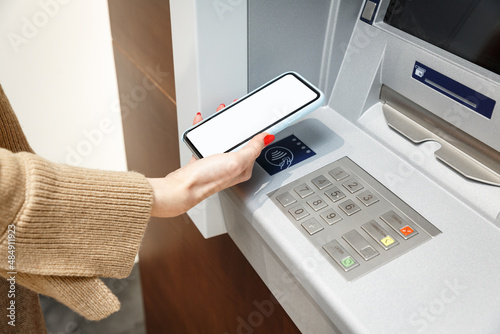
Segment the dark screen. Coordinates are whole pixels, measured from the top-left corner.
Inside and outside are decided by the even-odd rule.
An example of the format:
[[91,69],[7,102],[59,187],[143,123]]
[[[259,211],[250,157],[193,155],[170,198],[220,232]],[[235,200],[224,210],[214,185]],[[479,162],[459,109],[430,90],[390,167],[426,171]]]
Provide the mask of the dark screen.
[[500,75],[500,0],[391,0],[384,22],[399,29],[457,55]]

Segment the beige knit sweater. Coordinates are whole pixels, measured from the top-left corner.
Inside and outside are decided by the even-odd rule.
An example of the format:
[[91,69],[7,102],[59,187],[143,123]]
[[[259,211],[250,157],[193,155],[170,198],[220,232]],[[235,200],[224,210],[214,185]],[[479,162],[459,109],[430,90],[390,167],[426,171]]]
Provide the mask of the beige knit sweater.
[[[0,333],[45,333],[45,328],[37,293],[53,297],[90,320],[99,320],[118,310],[120,305],[118,300],[98,277],[124,278],[129,275],[141,242],[151,210],[153,198],[152,190],[144,175],[131,172],[112,172],[87,169],[52,163],[34,154],[28,144],[9,103],[0,85],[0,276],[7,278],[15,277],[15,298],[9,298],[8,294],[11,290],[10,281],[0,278]],[[15,303],[15,327],[8,324],[10,320],[5,313],[13,299]],[[8,261],[11,254],[15,254],[15,262]]]

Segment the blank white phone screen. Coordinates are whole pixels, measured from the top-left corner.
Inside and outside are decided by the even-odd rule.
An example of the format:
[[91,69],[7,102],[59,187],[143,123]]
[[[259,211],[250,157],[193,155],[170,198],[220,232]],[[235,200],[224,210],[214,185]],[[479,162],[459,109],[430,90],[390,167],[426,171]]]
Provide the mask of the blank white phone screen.
[[193,129],[186,134],[187,138],[203,157],[225,152],[246,141],[274,123],[284,118],[317,98],[318,94],[292,74],[288,74],[252,95]]

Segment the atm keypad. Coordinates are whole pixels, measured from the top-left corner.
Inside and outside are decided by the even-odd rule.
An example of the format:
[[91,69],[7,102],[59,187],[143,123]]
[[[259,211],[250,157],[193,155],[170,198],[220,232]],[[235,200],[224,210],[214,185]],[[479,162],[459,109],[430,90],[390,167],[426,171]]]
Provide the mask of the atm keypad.
[[328,261],[349,281],[353,280],[391,261],[437,235],[440,231],[351,160],[345,157],[337,161],[321,168],[277,190],[269,195],[273,201],[289,220],[293,224],[320,250]]

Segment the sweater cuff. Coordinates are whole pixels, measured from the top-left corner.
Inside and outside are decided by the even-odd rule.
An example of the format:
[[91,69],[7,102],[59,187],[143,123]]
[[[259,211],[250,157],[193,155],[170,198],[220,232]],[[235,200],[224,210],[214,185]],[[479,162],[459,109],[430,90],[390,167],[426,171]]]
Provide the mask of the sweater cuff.
[[128,276],[131,270],[150,216],[153,200],[153,190],[144,175],[132,172],[115,172],[94,170],[51,163],[33,154],[21,153],[25,162],[26,170],[26,199],[17,219],[16,226],[16,269],[21,272],[43,275],[68,276],[97,276],[123,278]]
[[[51,297],[57,300],[89,320],[97,321],[105,318],[120,309],[120,303],[118,299],[100,279],[95,277],[71,277],[43,276],[21,273],[16,274],[16,283],[35,292]],[[1,271],[0,276],[9,277],[5,272]],[[20,303],[26,302],[20,299]]]

